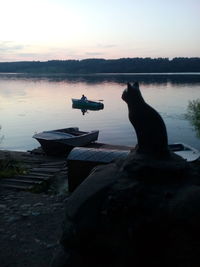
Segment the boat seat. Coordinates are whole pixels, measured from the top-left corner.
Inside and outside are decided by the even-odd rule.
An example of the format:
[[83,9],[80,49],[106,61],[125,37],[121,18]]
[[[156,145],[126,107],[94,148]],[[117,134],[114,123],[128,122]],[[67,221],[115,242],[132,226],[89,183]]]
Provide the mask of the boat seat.
[[[62,132],[50,131],[45,131],[41,133],[41,138],[48,140],[58,140],[62,138],[62,137],[64,138],[68,138],[66,137],[70,138],[75,136],[74,135],[67,133]],[[39,134],[38,137],[39,138],[40,138]]]

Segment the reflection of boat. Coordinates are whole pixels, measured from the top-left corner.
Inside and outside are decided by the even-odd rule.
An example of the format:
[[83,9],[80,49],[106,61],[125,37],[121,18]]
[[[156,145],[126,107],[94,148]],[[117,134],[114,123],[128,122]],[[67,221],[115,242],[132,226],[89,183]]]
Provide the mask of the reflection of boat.
[[58,129],[56,130],[46,131],[33,135],[33,139],[34,138],[41,144],[42,148],[46,154],[53,155],[55,155],[67,153],[74,147],[79,146],[83,146],[97,140],[98,138],[99,131],[98,130],[87,132],[79,131],[79,128],[75,127],[73,128]]
[[189,162],[191,162],[199,159],[200,157],[200,152],[196,149],[190,146],[183,143],[176,143],[174,144],[170,144],[169,147],[170,151],[174,151],[173,152]]
[[72,107],[75,108],[81,109],[83,108],[89,110],[97,110],[102,109],[104,108],[104,104],[103,103],[89,100],[85,100],[77,99],[72,98],[72,105],[73,103]]

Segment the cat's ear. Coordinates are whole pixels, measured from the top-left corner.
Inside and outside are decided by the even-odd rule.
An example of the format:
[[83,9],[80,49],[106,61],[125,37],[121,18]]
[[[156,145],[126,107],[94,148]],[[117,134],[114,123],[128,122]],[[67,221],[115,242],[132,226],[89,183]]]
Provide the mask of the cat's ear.
[[131,89],[132,87],[130,83],[127,83],[127,89]]
[[139,83],[138,82],[134,82],[133,87],[137,89],[139,89]]

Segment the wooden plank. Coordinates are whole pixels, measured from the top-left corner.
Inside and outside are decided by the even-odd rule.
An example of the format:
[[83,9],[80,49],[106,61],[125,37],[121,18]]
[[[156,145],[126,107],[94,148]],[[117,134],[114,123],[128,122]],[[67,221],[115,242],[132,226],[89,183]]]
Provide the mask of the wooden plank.
[[13,177],[16,179],[31,179],[36,180],[40,181],[38,180],[43,181],[48,181],[51,177],[36,176],[30,175],[26,175],[22,176],[24,175],[19,176],[21,175]]
[[5,184],[7,183],[3,184],[0,183],[0,187],[2,187],[10,189],[26,190],[30,190],[34,187],[33,186],[21,185]]
[[54,174],[43,173],[35,172],[31,172],[26,175],[30,176],[39,177],[50,178],[54,176]]
[[35,172],[33,171],[38,172],[53,173],[57,173],[61,170],[57,168],[48,168],[42,167],[44,168],[37,167],[39,168],[33,168],[32,171]]
[[59,168],[60,169],[64,167],[64,165],[42,165],[41,167],[41,165],[37,168],[48,168],[52,169]]
[[39,181],[35,180],[34,182],[34,180],[24,179],[19,179],[10,178],[6,179],[1,179],[1,183],[23,183],[27,184],[25,183],[30,184],[42,184],[43,182],[44,181]]
[[54,165],[54,167],[58,166],[56,167],[60,166],[64,166],[66,163],[66,161],[57,161],[59,162],[55,162],[43,163],[39,165],[42,167],[53,167]]

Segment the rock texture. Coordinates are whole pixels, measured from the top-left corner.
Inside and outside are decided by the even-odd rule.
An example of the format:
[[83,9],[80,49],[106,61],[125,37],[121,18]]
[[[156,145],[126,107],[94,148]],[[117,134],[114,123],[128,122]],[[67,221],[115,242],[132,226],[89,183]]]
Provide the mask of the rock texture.
[[67,202],[64,229],[61,241],[64,250],[55,259],[52,266],[89,266],[113,266],[117,267],[142,266],[199,266],[200,240],[200,232],[199,228],[200,220],[200,181],[198,175],[193,168],[183,160],[173,155],[170,162],[156,161],[146,157],[146,159],[133,153],[125,161],[99,167],[76,189]]
[[43,193],[37,194],[29,192],[11,190],[0,188],[0,244],[1,248],[0,253],[0,267],[23,267],[27,266],[32,267],[47,267],[51,265],[53,255],[58,251],[60,246],[59,241],[62,231],[62,224],[64,217],[64,208],[67,197],[64,195],[48,195]]

